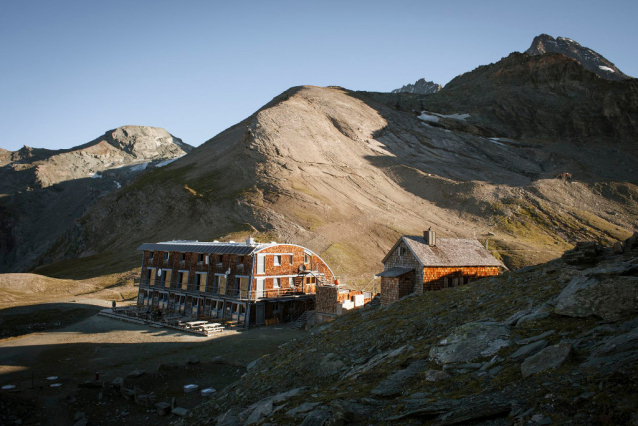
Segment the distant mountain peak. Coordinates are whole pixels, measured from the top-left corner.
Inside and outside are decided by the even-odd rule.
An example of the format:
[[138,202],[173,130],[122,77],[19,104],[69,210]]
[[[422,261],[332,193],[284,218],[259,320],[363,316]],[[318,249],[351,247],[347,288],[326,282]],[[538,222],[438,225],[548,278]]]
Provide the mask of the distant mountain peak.
[[530,47],[525,53],[532,55],[541,55],[547,53],[559,53],[574,59],[587,69],[608,80],[621,80],[631,78],[620,71],[612,62],[593,50],[583,46],[571,38],[563,37],[556,38],[544,33],[535,37]]
[[399,89],[392,90],[391,94],[392,93],[403,93],[426,94],[430,94],[435,93],[441,90],[442,86],[431,81],[426,81],[423,77],[412,84],[405,85]]

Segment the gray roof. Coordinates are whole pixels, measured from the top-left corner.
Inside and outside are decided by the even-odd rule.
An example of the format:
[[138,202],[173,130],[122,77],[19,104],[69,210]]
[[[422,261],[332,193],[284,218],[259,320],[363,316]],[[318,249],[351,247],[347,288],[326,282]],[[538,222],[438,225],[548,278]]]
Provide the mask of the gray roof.
[[187,241],[178,240],[158,243],[143,243],[137,250],[165,251],[172,252],[182,252],[203,253],[208,254],[212,253],[219,254],[228,254],[249,255],[258,250],[271,246],[272,244],[253,244],[239,243],[217,242],[209,242]]
[[423,236],[403,236],[383,260],[384,263],[390,254],[395,250],[400,241],[404,241],[421,265],[425,267],[436,266],[444,267],[451,266],[494,266],[503,267],[502,263],[491,255],[489,251],[474,239],[437,238],[435,247],[426,244]]
[[395,267],[388,269],[380,273],[376,274],[376,276],[383,277],[394,278],[405,274],[409,272],[414,271],[414,268],[400,267]]

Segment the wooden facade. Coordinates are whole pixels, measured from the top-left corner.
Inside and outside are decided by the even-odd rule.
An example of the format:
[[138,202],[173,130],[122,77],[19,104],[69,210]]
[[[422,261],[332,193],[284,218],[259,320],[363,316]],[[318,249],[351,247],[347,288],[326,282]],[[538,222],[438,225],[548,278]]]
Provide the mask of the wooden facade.
[[381,277],[381,302],[384,306],[412,293],[421,294],[427,291],[433,291],[463,285],[480,278],[498,275],[502,264],[475,240],[461,239],[437,239],[433,231],[425,231],[423,237],[407,236],[401,237],[383,260],[385,270],[377,275]]
[[139,280],[138,306],[144,306],[170,314],[199,317],[217,318],[248,326],[280,322],[284,322],[310,302],[314,303],[317,286],[333,283],[334,276],[327,264],[317,255],[310,250],[297,245],[272,243],[259,245],[250,240],[245,243],[204,243],[189,241],[177,241],[142,245],[143,257],[141,276]]

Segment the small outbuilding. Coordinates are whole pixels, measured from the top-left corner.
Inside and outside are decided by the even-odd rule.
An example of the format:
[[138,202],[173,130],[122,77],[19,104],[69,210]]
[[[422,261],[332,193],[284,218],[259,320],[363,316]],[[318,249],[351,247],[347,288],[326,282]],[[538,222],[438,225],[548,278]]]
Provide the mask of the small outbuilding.
[[387,305],[411,293],[421,294],[426,291],[430,291],[459,286],[480,278],[497,275],[504,265],[475,239],[436,238],[436,232],[430,229],[421,236],[402,236],[383,259],[384,271],[376,275],[381,278],[381,304]]

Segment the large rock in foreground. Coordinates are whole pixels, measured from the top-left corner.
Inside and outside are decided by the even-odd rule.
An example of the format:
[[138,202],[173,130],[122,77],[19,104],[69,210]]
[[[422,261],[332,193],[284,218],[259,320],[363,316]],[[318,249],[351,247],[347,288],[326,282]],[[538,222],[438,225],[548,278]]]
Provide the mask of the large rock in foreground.
[[555,313],[566,316],[579,317],[597,316],[605,320],[616,320],[627,314],[638,312],[638,277],[630,276],[610,276],[601,280],[593,276],[581,276],[573,279],[557,298]]
[[428,355],[439,363],[447,363],[468,362],[480,358],[494,355],[502,347],[509,346],[510,330],[508,326],[500,323],[467,323],[455,329],[453,333],[441,342],[441,346],[433,347]]
[[544,349],[535,355],[528,357],[521,365],[521,371],[524,378],[537,373],[550,369],[559,367],[562,363],[568,359],[572,352],[572,345],[568,343],[560,343],[560,344],[548,347]]

